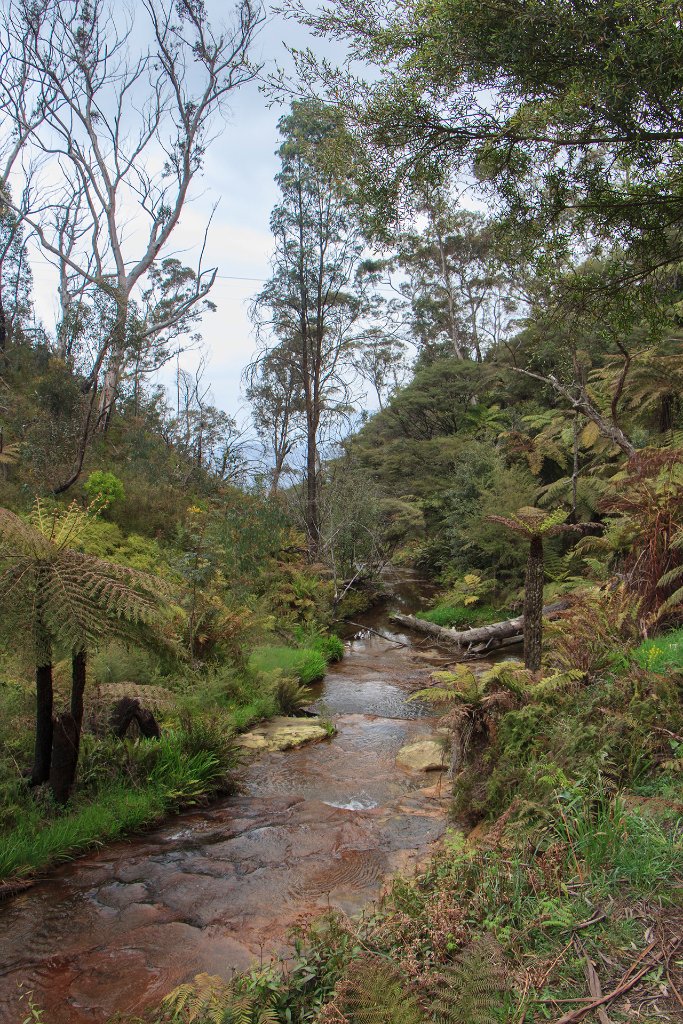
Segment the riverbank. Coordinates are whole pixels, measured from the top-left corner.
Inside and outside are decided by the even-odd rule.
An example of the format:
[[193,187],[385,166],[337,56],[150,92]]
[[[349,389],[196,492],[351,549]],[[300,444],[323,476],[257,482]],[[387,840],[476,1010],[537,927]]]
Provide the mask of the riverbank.
[[428,681],[430,666],[425,652],[411,648],[409,638],[391,633],[387,639],[382,609],[371,611],[366,629],[349,638],[345,660],[332,665],[316,692],[316,709],[336,723],[335,742],[315,744],[291,751],[266,753],[246,767],[239,794],[195,812],[186,813],[140,837],[114,844],[55,870],[51,878],[0,909],[0,957],[13,966],[0,981],[0,1020],[18,1018],[17,982],[32,990],[51,1023],[107,1020],[115,1011],[138,1012],[196,973],[241,970],[288,947],[287,931],[303,916],[316,916],[330,905],[351,914],[377,899],[390,876],[423,861],[446,825],[448,788],[435,786],[436,775],[397,769],[396,756],[403,746],[433,735],[433,711],[408,697]]
[[[0,694],[3,740],[0,780],[0,900],[25,887],[27,882],[63,861],[151,826],[180,811],[234,792],[240,747],[234,738],[256,723],[295,711],[311,697],[305,686],[323,677],[329,663],[343,656],[343,645],[337,636],[320,636],[316,647],[263,646],[256,648],[244,672],[216,670],[206,678],[193,680],[194,687],[149,686],[127,683],[93,688],[92,694],[87,694],[86,717],[90,724],[82,739],[78,785],[66,807],[57,806],[47,791],[30,791],[16,766],[29,758],[32,723],[30,690],[19,683],[5,683]],[[161,739],[117,739],[106,727],[112,705],[123,697],[139,700],[156,714],[162,726]]]
[[[337,913],[325,915],[299,932],[293,956],[231,980],[204,978],[167,996],[162,1009],[144,1019],[159,1024],[183,1024],[190,1019],[183,1007],[192,993],[194,1020],[202,1024],[238,1005],[256,1021],[263,1012],[275,1020],[340,1024],[365,1017],[414,1024],[433,1020],[526,1023],[541,1019],[570,1024],[597,1010],[602,1024],[641,1020],[671,1024],[682,1019],[683,1004],[683,819],[680,631],[637,646],[621,643],[609,617],[598,622],[585,607],[568,629],[554,631],[554,650],[541,680],[509,665],[488,676],[498,680],[477,697],[462,675],[470,721],[487,732],[476,734],[455,781],[454,820],[474,824],[466,840],[459,829],[447,833],[427,870],[414,877],[400,876],[373,912],[356,918]],[[517,694],[491,719],[496,693]],[[568,657],[582,658],[580,668],[567,669]]]

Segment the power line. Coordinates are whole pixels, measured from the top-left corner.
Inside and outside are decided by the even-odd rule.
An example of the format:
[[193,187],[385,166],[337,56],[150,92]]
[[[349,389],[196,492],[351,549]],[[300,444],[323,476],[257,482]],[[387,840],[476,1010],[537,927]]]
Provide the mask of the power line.
[[218,274],[216,278],[223,280],[228,280],[245,281],[265,283],[268,280],[266,279],[251,277],[245,277],[229,275],[222,275]]

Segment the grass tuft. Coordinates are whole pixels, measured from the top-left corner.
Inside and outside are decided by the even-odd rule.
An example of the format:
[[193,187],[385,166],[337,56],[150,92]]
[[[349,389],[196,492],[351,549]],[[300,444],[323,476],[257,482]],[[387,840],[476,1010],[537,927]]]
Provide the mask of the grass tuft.
[[281,646],[264,646],[256,649],[252,654],[248,663],[249,667],[252,671],[266,674],[278,672],[282,675],[297,678],[302,685],[309,685],[324,679],[327,666],[326,659],[320,651],[308,648],[295,649]]

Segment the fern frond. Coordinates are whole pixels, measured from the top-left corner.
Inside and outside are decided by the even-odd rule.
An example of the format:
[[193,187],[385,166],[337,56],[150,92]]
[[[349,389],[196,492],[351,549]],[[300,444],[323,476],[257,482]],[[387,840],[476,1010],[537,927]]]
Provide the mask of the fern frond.
[[660,588],[665,588],[683,578],[683,564],[673,568],[664,574],[658,581],[657,586]]
[[442,972],[436,983],[430,1007],[430,1017],[438,1024],[492,1024],[498,1021],[507,984],[507,978],[499,948],[493,940],[482,939],[474,943],[456,957],[451,966]]
[[367,956],[352,963],[341,986],[339,1002],[343,1014],[351,1024],[426,1024],[424,1014],[414,995],[406,989],[401,972],[391,964],[377,956]]

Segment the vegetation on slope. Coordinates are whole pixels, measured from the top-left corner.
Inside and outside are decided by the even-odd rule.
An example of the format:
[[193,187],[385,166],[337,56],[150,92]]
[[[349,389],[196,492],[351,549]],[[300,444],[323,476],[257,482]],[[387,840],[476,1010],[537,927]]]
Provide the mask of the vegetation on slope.
[[[592,598],[554,626],[541,678],[508,661],[478,679],[476,672],[437,673],[435,698],[449,689],[447,718],[465,754],[454,779],[454,826],[427,869],[415,878],[395,879],[377,908],[352,921],[340,914],[326,915],[294,936],[294,956],[226,982],[204,976],[170,994],[154,1020],[160,1023],[241,1019],[349,1024],[368,1019],[388,1022],[556,1020],[575,1010],[578,1018],[603,996],[611,1021],[631,1020],[635,1007],[648,1007],[648,1020],[675,1021],[680,1016],[683,855],[683,802],[680,789],[683,675],[642,670],[639,663],[648,647],[632,636],[628,616],[619,625],[614,602],[598,606]],[[664,636],[659,642],[662,650],[677,642]],[[466,839],[467,822],[477,825]]]

